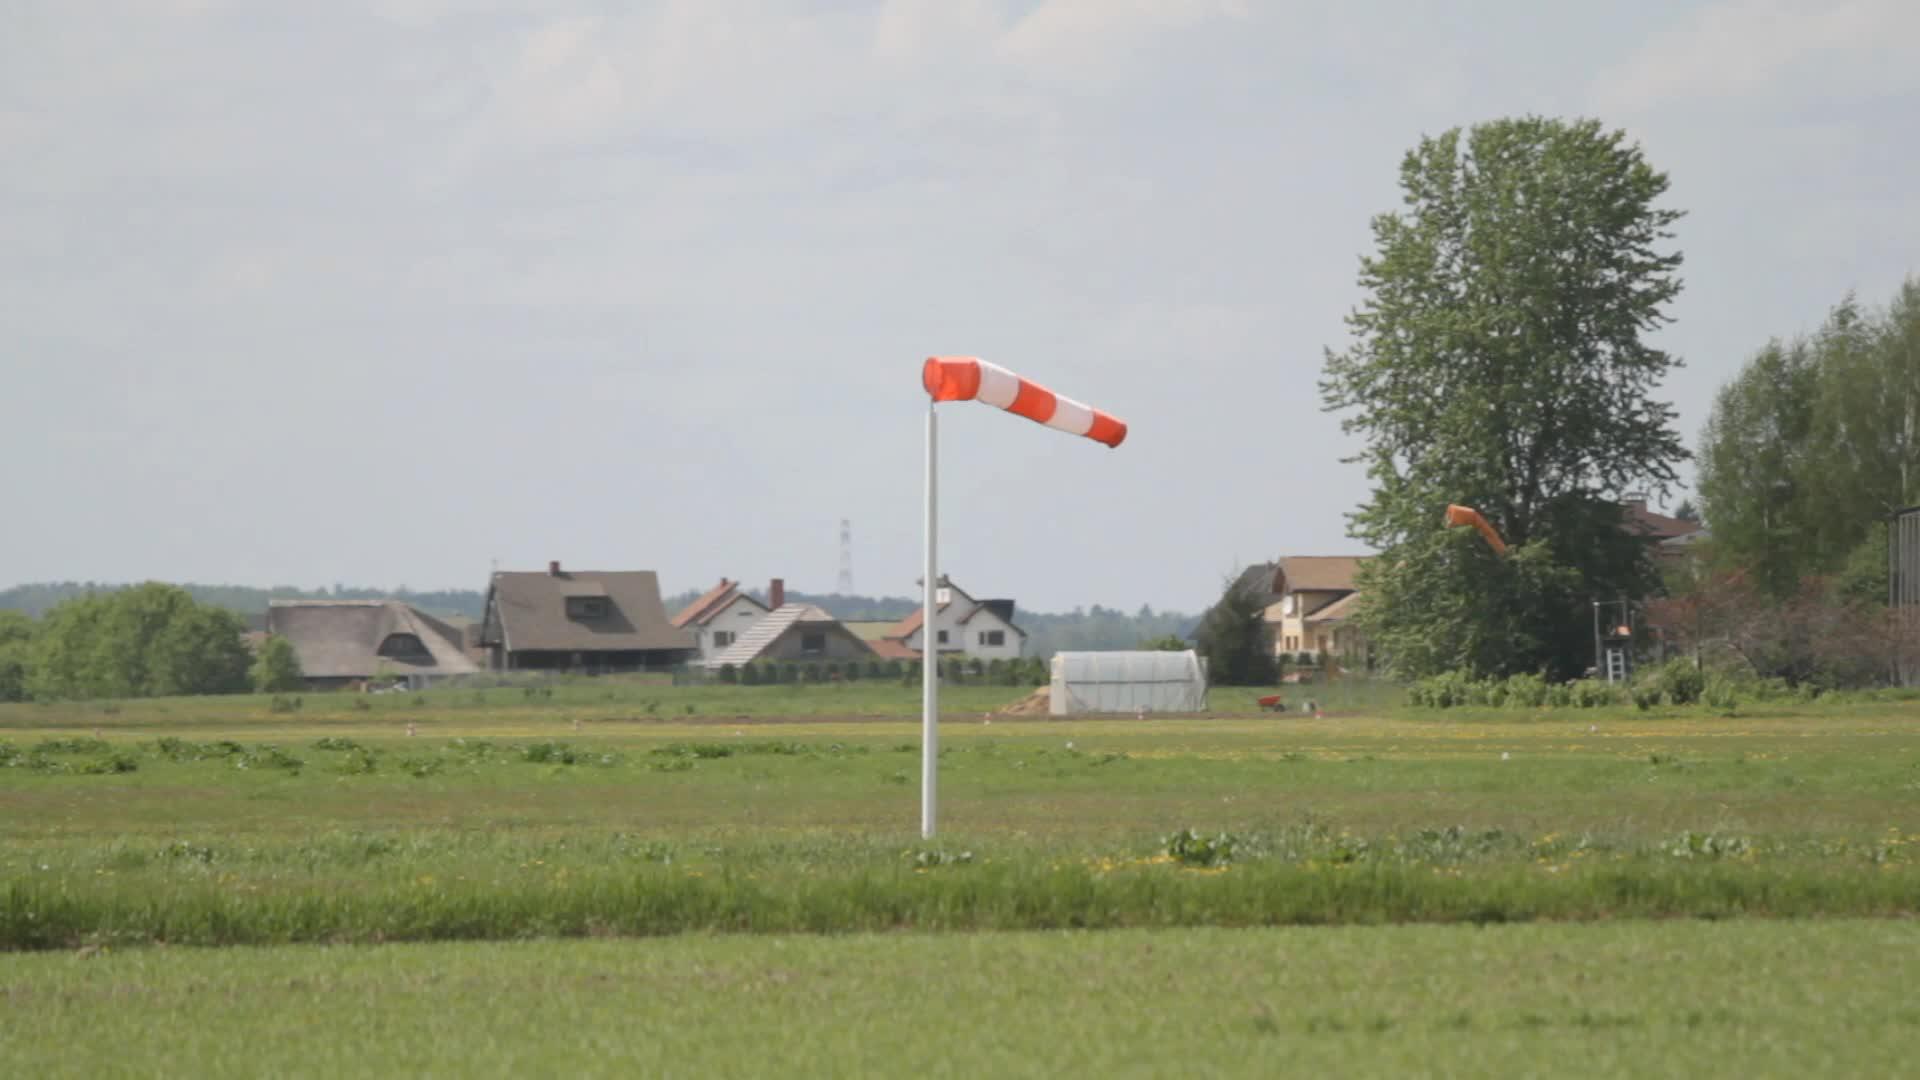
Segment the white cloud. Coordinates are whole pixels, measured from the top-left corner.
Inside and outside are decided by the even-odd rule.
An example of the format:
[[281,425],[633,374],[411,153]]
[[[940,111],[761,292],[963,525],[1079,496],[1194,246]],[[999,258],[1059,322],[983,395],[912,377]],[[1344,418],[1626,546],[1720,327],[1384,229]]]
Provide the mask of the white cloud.
[[[1724,0],[1696,11],[1678,26],[1655,34],[1621,65],[1602,73],[1592,86],[1592,96],[1603,112],[1640,112],[1680,101],[1743,98],[1777,88],[1803,103],[1852,93],[1880,91],[1920,82],[1920,7],[1909,0],[1852,0],[1828,4],[1803,4],[1780,0]],[[1810,79],[1792,80],[1789,76],[1808,73],[1817,68]]]
[[957,60],[970,60],[990,48],[1005,27],[1001,6],[991,0],[884,0],[874,22],[873,49],[875,56],[890,63],[916,63],[923,78],[940,80],[944,74],[943,66]]
[[1076,78],[1107,76],[1150,45],[1154,36],[1226,19],[1245,19],[1249,13],[1243,0],[1047,0],[1013,26],[998,43],[1002,55],[1031,67],[1037,73]]

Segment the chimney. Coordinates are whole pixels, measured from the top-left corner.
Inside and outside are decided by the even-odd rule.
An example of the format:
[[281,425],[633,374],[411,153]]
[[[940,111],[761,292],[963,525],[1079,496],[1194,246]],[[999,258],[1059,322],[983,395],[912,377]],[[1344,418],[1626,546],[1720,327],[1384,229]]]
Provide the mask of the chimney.
[[549,562],[549,575],[553,577],[557,577],[561,576],[561,566],[559,560],[553,560]]
[[768,593],[770,608],[776,610],[785,605],[785,595],[784,580],[780,578],[773,578],[770,582]]

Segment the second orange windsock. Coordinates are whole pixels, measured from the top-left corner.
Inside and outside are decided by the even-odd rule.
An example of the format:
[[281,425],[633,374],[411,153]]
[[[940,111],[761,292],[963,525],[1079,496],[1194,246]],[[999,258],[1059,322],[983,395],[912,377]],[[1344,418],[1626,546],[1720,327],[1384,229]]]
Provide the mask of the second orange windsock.
[[1445,510],[1445,523],[1448,527],[1467,525],[1475,527],[1497,555],[1505,555],[1507,546],[1495,528],[1476,510],[1463,506],[1451,504]]

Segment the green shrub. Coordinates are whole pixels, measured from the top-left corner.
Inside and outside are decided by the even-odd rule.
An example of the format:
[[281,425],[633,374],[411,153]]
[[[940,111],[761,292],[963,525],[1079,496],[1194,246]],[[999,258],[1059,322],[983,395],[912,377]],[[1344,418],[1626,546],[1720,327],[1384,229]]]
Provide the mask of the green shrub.
[[1487,697],[1484,688],[1463,672],[1449,671],[1420,680],[1410,687],[1408,693],[1409,703],[1417,707],[1447,709],[1484,703]]
[[566,743],[549,740],[530,744],[522,749],[521,754],[523,760],[532,763],[542,763],[572,765],[578,761],[578,753]]
[[740,680],[739,671],[733,663],[725,663],[720,666],[717,673],[718,681],[724,684],[737,684]]
[[1702,695],[1703,702],[1717,713],[1726,716],[1733,716],[1737,711],[1739,700],[1738,688],[1732,680],[1722,676],[1716,676],[1707,680]]
[[1539,708],[1547,704],[1550,686],[1544,676],[1537,674],[1516,673],[1505,680],[1505,702],[1509,707],[1524,708]]
[[1571,684],[1571,698],[1573,706],[1581,708],[1594,708],[1610,706],[1619,703],[1620,695],[1614,686],[1596,679],[1583,679]]
[[1231,833],[1222,832],[1213,836],[1203,836],[1188,827],[1165,838],[1163,842],[1165,853],[1177,862],[1187,866],[1208,867],[1221,866],[1232,862],[1237,850],[1248,846],[1246,840]]
[[1685,706],[1698,703],[1702,698],[1706,684],[1706,674],[1689,658],[1679,657],[1668,661],[1658,669],[1652,682],[1670,704],[1677,706]]

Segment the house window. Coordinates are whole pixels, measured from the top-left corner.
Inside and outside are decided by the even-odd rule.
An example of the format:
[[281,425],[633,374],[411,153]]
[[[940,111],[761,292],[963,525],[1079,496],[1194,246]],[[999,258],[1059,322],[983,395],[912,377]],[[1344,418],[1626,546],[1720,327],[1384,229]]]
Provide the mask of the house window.
[[937,637],[937,643],[941,645],[947,644],[949,640],[949,632],[945,630],[939,630]]
[[571,596],[566,598],[566,613],[569,618],[580,619],[603,618],[608,612],[608,601],[606,597]]
[[952,601],[952,595],[950,587],[940,587],[936,589],[936,603],[943,607],[949,605]]
[[1003,630],[979,631],[978,641],[981,646],[989,646],[996,647],[1005,645],[1005,634]]
[[800,640],[800,650],[803,655],[816,655],[823,654],[826,650],[826,634],[824,630],[808,630],[802,632]]
[[713,634],[713,647],[718,648],[722,648],[732,645],[736,638],[736,633],[728,631],[715,631]]
[[380,645],[377,651],[380,656],[398,659],[429,659],[430,654],[421,639],[416,635],[409,633],[395,633],[387,636]]

